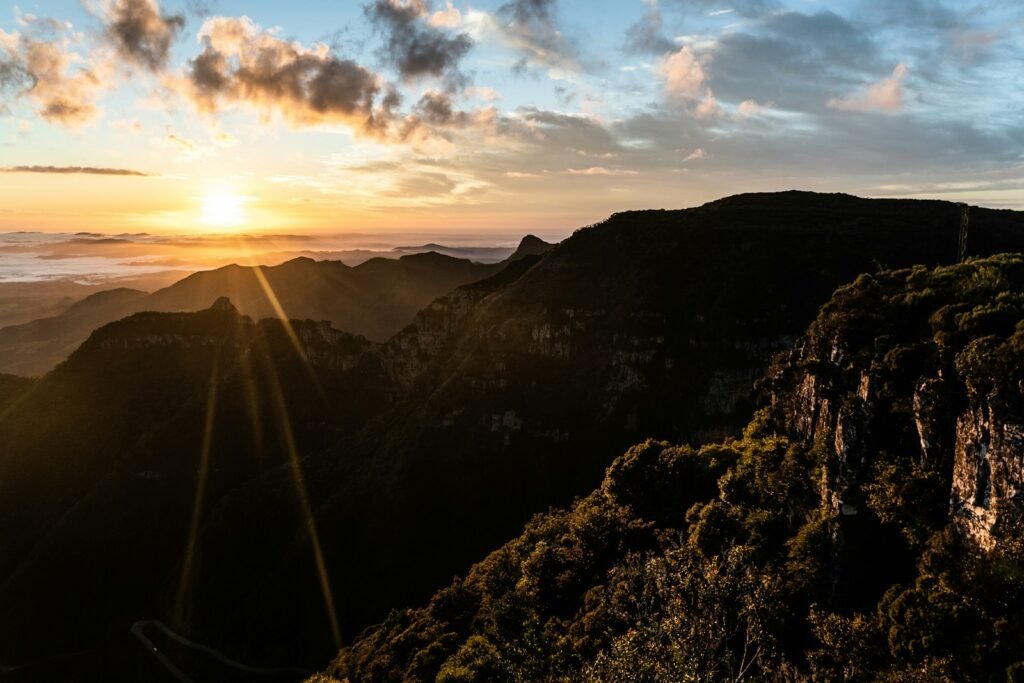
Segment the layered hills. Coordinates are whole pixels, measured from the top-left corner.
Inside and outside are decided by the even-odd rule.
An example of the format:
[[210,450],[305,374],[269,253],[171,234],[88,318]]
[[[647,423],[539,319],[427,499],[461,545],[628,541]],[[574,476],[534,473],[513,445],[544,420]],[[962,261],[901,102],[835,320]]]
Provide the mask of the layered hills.
[[[183,312],[205,309],[220,296],[228,297],[243,313],[256,318],[279,317],[283,311],[296,318],[330,321],[334,326],[381,342],[405,326],[418,310],[460,285],[485,278],[501,270],[506,263],[479,263],[431,252],[406,255],[396,259],[376,257],[351,268],[340,261],[317,261],[302,257],[271,267],[231,265],[211,271],[200,271],[154,293],[124,288],[98,292],[79,301],[57,315],[0,329],[0,372],[29,376],[42,375],[64,359],[98,327],[139,311]],[[529,253],[541,253],[552,246],[530,235],[508,261]]]
[[[194,638],[250,662],[315,667],[393,608],[419,603],[520,531],[532,515],[594,492],[617,455],[648,438],[693,445],[739,435],[757,406],[754,384],[778,353],[791,350],[836,288],[864,273],[955,262],[961,209],[950,203],[859,199],[841,195],[784,193],[738,196],[689,210],[623,213],[581,231],[545,254],[520,257],[486,279],[461,287],[423,307],[411,324],[381,343],[309,321],[254,320],[224,303],[199,313],[142,313],[105,326],[0,416],[0,519],[24,521],[0,530],[6,548],[0,569],[3,663],[43,659],[85,647],[109,653],[140,619],[160,618]],[[968,253],[978,255],[1024,250],[1024,215],[972,208]],[[337,667],[378,667],[363,651],[364,637]],[[437,672],[464,644],[456,638],[426,663]],[[573,598],[550,594],[561,619],[575,619]],[[710,488],[734,462],[727,453],[705,478]],[[411,670],[399,656],[380,676]],[[637,528],[656,548],[665,534]],[[376,631],[380,647],[391,647],[392,632]],[[794,489],[800,513],[815,506]],[[71,602],[51,591],[58,584],[76,597]],[[856,496],[836,493],[844,504],[856,506]],[[282,303],[287,317],[301,316]]]

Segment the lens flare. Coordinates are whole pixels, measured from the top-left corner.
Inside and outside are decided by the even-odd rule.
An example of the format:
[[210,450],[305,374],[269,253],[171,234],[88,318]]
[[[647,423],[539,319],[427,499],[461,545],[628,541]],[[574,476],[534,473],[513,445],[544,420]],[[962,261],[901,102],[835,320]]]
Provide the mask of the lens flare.
[[241,226],[247,222],[246,204],[248,200],[244,196],[234,193],[214,190],[209,192],[203,197],[199,219],[200,223],[208,227],[219,228],[235,228]]
[[204,501],[216,415],[217,395],[219,379],[218,361],[215,359],[212,370],[206,405],[205,419],[201,445],[195,497],[189,535],[184,557],[176,602],[175,623],[182,627],[189,617],[188,596],[195,560],[195,553]]

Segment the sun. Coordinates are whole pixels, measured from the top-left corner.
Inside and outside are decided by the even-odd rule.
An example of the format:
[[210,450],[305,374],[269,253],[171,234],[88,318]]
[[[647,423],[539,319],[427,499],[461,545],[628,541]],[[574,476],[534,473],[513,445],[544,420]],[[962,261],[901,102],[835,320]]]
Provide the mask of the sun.
[[199,220],[204,226],[219,228],[233,228],[243,225],[247,220],[246,203],[248,198],[231,192],[212,191],[203,196]]

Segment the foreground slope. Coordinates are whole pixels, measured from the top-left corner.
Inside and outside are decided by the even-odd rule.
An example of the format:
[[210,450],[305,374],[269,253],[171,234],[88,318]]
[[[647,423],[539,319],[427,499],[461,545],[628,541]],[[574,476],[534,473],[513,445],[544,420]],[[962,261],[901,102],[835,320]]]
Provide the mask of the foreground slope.
[[519,537],[504,545],[418,609],[397,611],[342,650],[328,674],[347,681],[495,681],[530,680],[699,681],[784,676],[789,680],[1015,680],[1024,672],[1024,516],[1022,454],[1024,441],[1024,259],[999,257],[931,271],[921,268],[864,276],[838,292],[823,309],[798,350],[781,357],[767,383],[772,399],[740,439],[696,448],[646,441],[615,460],[598,488],[569,509],[536,516]]
[[[837,286],[878,268],[951,262],[955,254],[960,208],[949,203],[860,200],[848,196],[785,193],[739,196],[687,211],[627,213],[581,231],[543,256],[527,255],[488,279],[458,289],[421,310],[414,323],[380,345],[313,323],[248,322],[225,308],[194,314],[141,314],[104,328],[0,419],[0,481],[4,519],[27,521],[0,530],[13,552],[0,564],[0,611],[15,616],[5,621],[0,663],[100,647],[141,619],[158,618],[240,660],[273,665],[318,666],[364,626],[384,618],[390,608],[417,603],[521,528],[531,515],[594,490],[609,463],[628,446],[649,437],[687,443],[739,433],[754,408],[752,383],[777,351],[790,348]],[[975,253],[1024,250],[1024,220],[1018,213],[973,210],[970,249]],[[76,587],[71,600],[50,590],[56,584]]]
[[0,413],[12,405],[23,395],[24,395],[33,384],[32,380],[10,375],[0,374]]
[[[194,526],[242,483],[263,473],[280,471],[296,486],[289,469],[325,428],[351,431],[383,409],[389,389],[376,364],[345,361],[371,344],[319,323],[252,322],[223,300],[209,310],[186,314],[142,313],[100,329],[60,367],[27,389],[0,418],[0,532],[4,553],[0,556],[1,662],[8,665],[43,662],[85,650],[110,663],[114,677],[123,651],[108,652],[112,642],[138,646],[126,637],[134,622],[155,616],[187,625],[197,554]],[[236,532],[269,535],[276,524],[291,534],[309,519],[298,497],[290,495],[265,513],[273,515],[264,528],[257,523],[258,508]],[[294,340],[302,344],[302,356],[295,351]]]
[[[407,604],[513,534],[532,514],[592,490],[615,455],[647,437],[693,444],[739,433],[754,409],[753,383],[777,351],[791,346],[835,288],[862,273],[920,263],[934,265],[954,261],[960,209],[949,203],[859,199],[841,195],[780,193],[738,196],[687,211],[629,212],[574,234],[515,281],[475,298],[469,291],[434,304],[419,316],[415,325],[389,341],[387,360],[410,389],[389,414],[344,452],[360,451],[371,484],[329,491],[320,515],[338,533],[331,548],[343,585],[360,587],[348,610],[355,624],[366,621],[388,604]],[[971,249],[988,253],[1024,249],[1021,214],[973,209]],[[407,557],[418,557],[416,573],[405,570]],[[321,459],[329,462],[337,453],[328,447]],[[361,561],[348,561],[354,550]]]
[[[512,534],[531,514],[583,494],[599,482],[605,467],[625,447],[649,436],[687,442],[739,431],[753,410],[753,382],[776,351],[792,344],[836,286],[882,264],[895,266],[953,261],[960,208],[947,203],[862,200],[845,196],[784,193],[740,196],[688,211],[627,213],[578,232],[521,273],[463,288],[431,305],[378,352],[389,373],[402,388],[393,407],[355,439],[311,455],[307,464],[322,526],[333,531],[322,547],[339,591],[346,597],[342,618],[350,635],[393,605],[412,602]],[[210,635],[242,649],[276,626],[262,618],[244,585],[227,584],[239,567],[255,564],[267,553],[266,543],[236,543],[228,525],[205,530],[204,546],[232,550],[212,557],[206,572],[205,624],[227,613],[240,614],[235,626]],[[1009,250],[1024,248],[1020,214],[975,210],[976,249]],[[249,484],[247,496],[270,501],[282,496],[272,478]],[[260,608],[275,600],[272,591],[260,595]],[[242,524],[244,507],[226,513]]]

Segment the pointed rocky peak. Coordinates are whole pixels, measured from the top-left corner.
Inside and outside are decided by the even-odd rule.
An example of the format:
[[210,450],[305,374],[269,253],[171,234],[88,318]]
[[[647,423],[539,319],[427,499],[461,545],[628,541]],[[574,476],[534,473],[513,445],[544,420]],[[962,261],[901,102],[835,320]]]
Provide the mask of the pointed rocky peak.
[[237,315],[239,312],[229,298],[225,296],[221,296],[210,306],[210,310],[229,312]]
[[282,266],[291,267],[307,267],[318,263],[315,259],[305,256],[299,256],[279,264]]
[[527,234],[521,241],[515,252],[509,257],[508,261],[515,261],[527,256],[536,255],[543,255],[556,245],[546,242],[531,234]]

